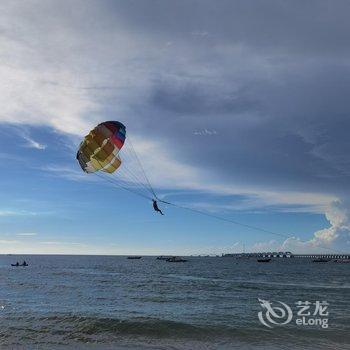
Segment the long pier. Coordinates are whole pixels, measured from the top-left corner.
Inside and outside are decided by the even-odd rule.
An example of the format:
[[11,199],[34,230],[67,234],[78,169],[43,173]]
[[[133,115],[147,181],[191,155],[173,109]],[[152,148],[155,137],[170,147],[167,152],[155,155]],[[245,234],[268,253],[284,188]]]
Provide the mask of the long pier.
[[308,258],[308,259],[312,258],[316,259],[318,258],[333,259],[350,259],[350,254],[294,254],[290,252],[255,252],[251,253],[236,253],[222,254],[222,257],[229,257],[238,258],[245,257],[250,258],[248,257],[257,258]]
[[319,258],[336,259],[350,259],[350,255],[348,254],[310,254],[296,254],[292,257],[299,258]]

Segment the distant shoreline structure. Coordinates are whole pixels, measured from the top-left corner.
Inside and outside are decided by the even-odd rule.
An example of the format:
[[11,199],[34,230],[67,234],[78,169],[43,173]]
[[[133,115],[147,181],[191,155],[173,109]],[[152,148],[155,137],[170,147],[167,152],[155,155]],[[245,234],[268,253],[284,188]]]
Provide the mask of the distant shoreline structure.
[[[175,256],[179,256],[197,258],[279,258],[314,258],[337,259],[350,259],[350,253],[338,254],[330,254],[322,253],[312,254],[314,253],[306,254],[294,254],[290,252],[255,252],[245,253],[222,253],[221,255],[215,254],[174,254],[164,255],[164,259]],[[117,254],[88,254],[90,253],[83,254],[61,253],[54,253],[49,254],[41,253],[0,253],[0,256],[14,257],[33,256],[66,256],[87,257],[94,256],[113,257],[117,257],[126,258],[133,255]],[[156,254],[144,254],[139,256],[143,257],[147,257],[156,258],[160,256]]]
[[291,252],[255,252],[253,253],[228,253],[220,255],[225,258],[281,258],[318,258],[339,259],[350,259],[350,254],[326,254],[322,253],[316,254],[294,254]]

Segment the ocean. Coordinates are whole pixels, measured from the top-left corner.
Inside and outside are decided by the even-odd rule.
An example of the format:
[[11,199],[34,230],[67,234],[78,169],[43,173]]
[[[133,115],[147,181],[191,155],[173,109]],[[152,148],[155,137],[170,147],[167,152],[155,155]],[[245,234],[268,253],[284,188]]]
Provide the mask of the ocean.
[[[0,261],[0,349],[7,349],[239,349],[350,349],[350,264],[324,263],[314,263],[305,259],[275,259],[269,263],[259,263],[254,259],[241,259],[214,257],[189,257],[186,263],[170,263],[148,256],[138,260],[129,260],[122,256],[51,256],[47,255],[9,256],[2,255]],[[27,260],[29,267],[10,267],[17,261]],[[272,307],[272,311],[262,306],[263,301]],[[308,305],[305,311],[301,310],[303,305]],[[324,327],[316,319],[322,320]]]

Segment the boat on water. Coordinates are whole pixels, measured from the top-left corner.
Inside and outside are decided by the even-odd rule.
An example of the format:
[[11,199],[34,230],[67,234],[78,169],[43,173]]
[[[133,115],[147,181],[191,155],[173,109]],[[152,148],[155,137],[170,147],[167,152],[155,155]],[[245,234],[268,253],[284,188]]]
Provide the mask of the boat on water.
[[350,259],[337,259],[333,260],[333,262],[338,263],[350,263]]
[[142,258],[142,256],[128,256],[127,259],[130,259],[137,260]]
[[174,256],[176,257],[171,257],[165,260],[168,262],[187,262],[187,260],[185,259],[183,259],[179,257]]
[[257,259],[257,262],[262,263],[267,263],[271,261],[271,258],[260,258],[262,259]]
[[159,256],[155,259],[158,260],[166,260],[172,257],[168,256]]
[[318,263],[326,263],[330,261],[330,259],[320,258],[316,259],[314,259],[313,262]]
[[29,266],[28,263],[23,263],[21,264],[17,263],[15,264],[11,264],[11,266],[16,267],[24,267]]

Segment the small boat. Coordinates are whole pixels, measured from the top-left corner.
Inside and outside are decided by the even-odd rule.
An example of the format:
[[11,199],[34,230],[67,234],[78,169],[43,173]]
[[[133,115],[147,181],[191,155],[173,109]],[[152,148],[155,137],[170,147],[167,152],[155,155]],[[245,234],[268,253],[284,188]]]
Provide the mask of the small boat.
[[16,267],[23,267],[30,266],[26,263],[24,264],[11,264],[11,266]]
[[313,262],[318,263],[325,263],[330,261],[330,259],[320,258],[316,259],[314,259]]
[[188,260],[177,257],[171,257],[165,260],[168,262],[188,262],[186,261]]
[[262,263],[267,263],[271,261],[271,258],[263,258],[261,259],[257,259],[257,262]]
[[155,259],[158,260],[166,260],[172,257],[168,256],[159,256]]
[[127,259],[132,259],[137,260],[135,259],[140,259],[143,257],[141,256],[128,256]]
[[333,262],[338,263],[350,263],[350,259],[337,259],[333,260]]

